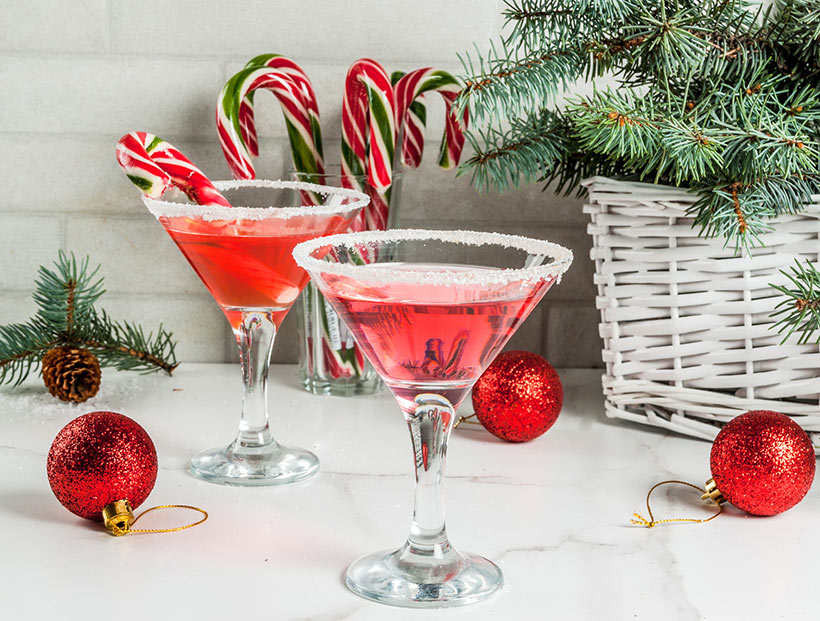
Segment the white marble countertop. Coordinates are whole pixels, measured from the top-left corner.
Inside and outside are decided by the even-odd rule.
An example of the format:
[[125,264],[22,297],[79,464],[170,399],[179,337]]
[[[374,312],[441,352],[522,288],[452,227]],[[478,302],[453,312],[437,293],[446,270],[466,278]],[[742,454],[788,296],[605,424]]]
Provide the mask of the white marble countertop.
[[[451,439],[446,490],[448,530],[455,547],[487,556],[502,568],[506,581],[503,591],[487,602],[450,610],[404,610],[371,603],[348,592],[341,579],[347,564],[361,555],[403,543],[411,518],[412,482],[409,439],[401,415],[389,394],[351,399],[313,397],[296,388],[294,366],[273,367],[270,391],[274,432],[280,441],[315,450],[323,468],[313,481],[281,488],[231,488],[197,481],[183,470],[187,457],[201,449],[228,442],[238,425],[239,373],[233,365],[184,364],[172,378],[105,372],[101,393],[88,403],[70,407],[53,399],[33,380],[19,390],[0,389],[0,585],[0,618],[25,620],[110,618],[153,619],[391,620],[396,619],[646,619],[651,620],[816,619],[820,608],[816,592],[820,573],[812,562],[820,546],[820,495],[816,486],[799,506],[775,518],[750,518],[732,508],[709,524],[640,528],[628,525],[632,512],[642,510],[645,493],[653,483],[671,477],[702,484],[709,476],[709,444],[604,419],[598,371],[562,371],[567,396],[557,424],[541,438],[523,445],[504,444],[477,427],[458,428]],[[134,418],[146,428],[157,446],[160,468],[156,486],[143,507],[169,503],[194,504],[210,511],[206,524],[178,533],[115,538],[64,510],[50,492],[44,462],[54,435],[73,417],[98,409],[113,409]],[[657,494],[656,517],[674,501],[673,515],[706,515],[708,510],[684,491]],[[188,516],[156,514],[155,522]]]

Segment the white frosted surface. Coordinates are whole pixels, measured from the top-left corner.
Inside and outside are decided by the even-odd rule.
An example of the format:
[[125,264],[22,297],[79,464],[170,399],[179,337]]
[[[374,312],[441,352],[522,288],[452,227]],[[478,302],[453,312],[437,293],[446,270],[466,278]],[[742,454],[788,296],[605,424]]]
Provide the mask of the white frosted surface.
[[[391,394],[349,398],[312,396],[298,387],[294,365],[273,365],[268,396],[277,440],[315,451],[322,463],[317,478],[284,488],[226,488],[196,480],[183,470],[193,452],[229,441],[237,431],[241,393],[239,365],[182,364],[172,377],[113,372],[104,377],[98,400],[74,407],[55,402],[35,377],[21,391],[2,387],[0,526],[5,534],[0,580],[6,586],[0,604],[4,621],[86,621],[97,611],[128,609],[133,619],[324,621],[542,621],[736,621],[813,621],[817,618],[816,575],[812,552],[820,547],[818,486],[795,508],[773,518],[750,518],[730,506],[722,517],[707,524],[641,528],[628,525],[633,511],[643,512],[646,490],[661,479],[680,478],[700,484],[709,476],[709,443],[605,419],[599,371],[559,370],[565,391],[564,408],[555,425],[541,437],[525,444],[507,444],[472,425],[461,425],[450,437],[444,499],[449,536],[457,549],[484,555],[501,566],[506,581],[502,591],[489,601],[459,609],[419,611],[391,608],[361,599],[347,590],[341,577],[346,566],[360,555],[399,546],[407,536],[412,513],[413,483],[410,442],[404,420]],[[51,493],[46,475],[46,454],[59,429],[79,414],[106,407],[138,420],[156,444],[160,469],[155,488],[142,508],[167,503],[192,504],[211,513],[204,525],[176,533],[115,538],[63,509]],[[709,515],[697,496],[667,485],[653,504],[657,517]],[[145,517],[146,528],[185,523],[194,513],[156,512]],[[471,414],[469,398],[458,414]]]

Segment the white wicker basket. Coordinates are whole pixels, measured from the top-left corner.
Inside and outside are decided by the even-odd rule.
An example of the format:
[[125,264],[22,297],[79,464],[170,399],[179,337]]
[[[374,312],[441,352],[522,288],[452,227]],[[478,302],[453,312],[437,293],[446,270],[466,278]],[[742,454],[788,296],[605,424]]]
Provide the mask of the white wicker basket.
[[750,409],[778,410],[794,418],[811,436],[816,452],[820,454],[820,352],[817,345],[780,344],[783,337],[770,328],[772,310],[781,297],[769,284],[786,282],[779,270],[794,265],[795,259],[817,261],[820,250],[820,204],[817,200],[800,215],[779,217],[775,222],[775,231],[763,237],[765,247],[737,255],[733,246],[724,248],[724,239],[704,239],[685,212],[696,198],[682,189],[596,177],[583,182],[589,191],[589,203],[583,209],[592,217],[588,230],[594,240],[591,255],[596,264],[597,306],[601,313],[600,333],[603,339],[603,360],[607,368],[602,382],[608,416],[649,424],[710,440],[715,437],[723,423]]

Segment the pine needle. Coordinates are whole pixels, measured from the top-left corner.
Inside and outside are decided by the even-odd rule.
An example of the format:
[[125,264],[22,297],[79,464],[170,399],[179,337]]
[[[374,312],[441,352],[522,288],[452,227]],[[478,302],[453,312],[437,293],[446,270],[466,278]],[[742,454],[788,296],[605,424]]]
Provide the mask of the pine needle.
[[33,297],[38,307],[36,315],[27,322],[0,326],[0,384],[19,385],[31,372],[39,369],[42,356],[55,346],[75,346],[84,348],[96,355],[102,366],[110,366],[120,370],[136,370],[144,372],[163,370],[170,375],[177,365],[173,335],[160,325],[155,333],[146,334],[141,326],[127,322],[116,322],[103,310],[98,312],[94,305],[104,293],[102,278],[97,276],[100,266],[90,269],[88,256],[78,262],[73,254],[67,255],[61,251],[53,269],[40,267]]
[[[778,214],[799,212],[820,187],[820,8],[815,0],[777,0],[767,10],[742,0],[705,0],[701,3],[634,0],[506,0],[507,34],[484,54],[477,50],[462,56],[465,88],[455,105],[468,110],[474,122],[467,137],[476,153],[461,166],[481,191],[493,187],[502,190],[539,179],[568,190],[587,174],[639,179],[689,188],[699,196],[691,212],[704,236],[721,236],[737,248],[756,246],[771,227],[768,220]],[[589,97],[564,97],[580,77],[591,78],[609,72],[619,83],[618,87],[598,89]]]

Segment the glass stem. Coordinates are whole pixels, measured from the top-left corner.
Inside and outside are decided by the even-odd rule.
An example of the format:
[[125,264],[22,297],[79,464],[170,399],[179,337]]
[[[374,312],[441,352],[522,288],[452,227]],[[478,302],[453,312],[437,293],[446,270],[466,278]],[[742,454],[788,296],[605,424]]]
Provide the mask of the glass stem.
[[270,312],[262,311],[242,311],[239,327],[234,332],[240,352],[240,360],[244,386],[243,405],[238,435],[233,447],[233,453],[253,453],[255,449],[276,443],[268,426],[267,397],[267,379],[270,359],[276,328]]
[[446,534],[443,499],[443,482],[448,441],[454,418],[454,410],[452,404],[442,396],[434,394],[420,394],[414,398],[414,407],[405,413],[412,440],[416,481],[413,521],[407,543],[408,551],[415,555],[427,557],[442,558],[450,551],[450,545]]

